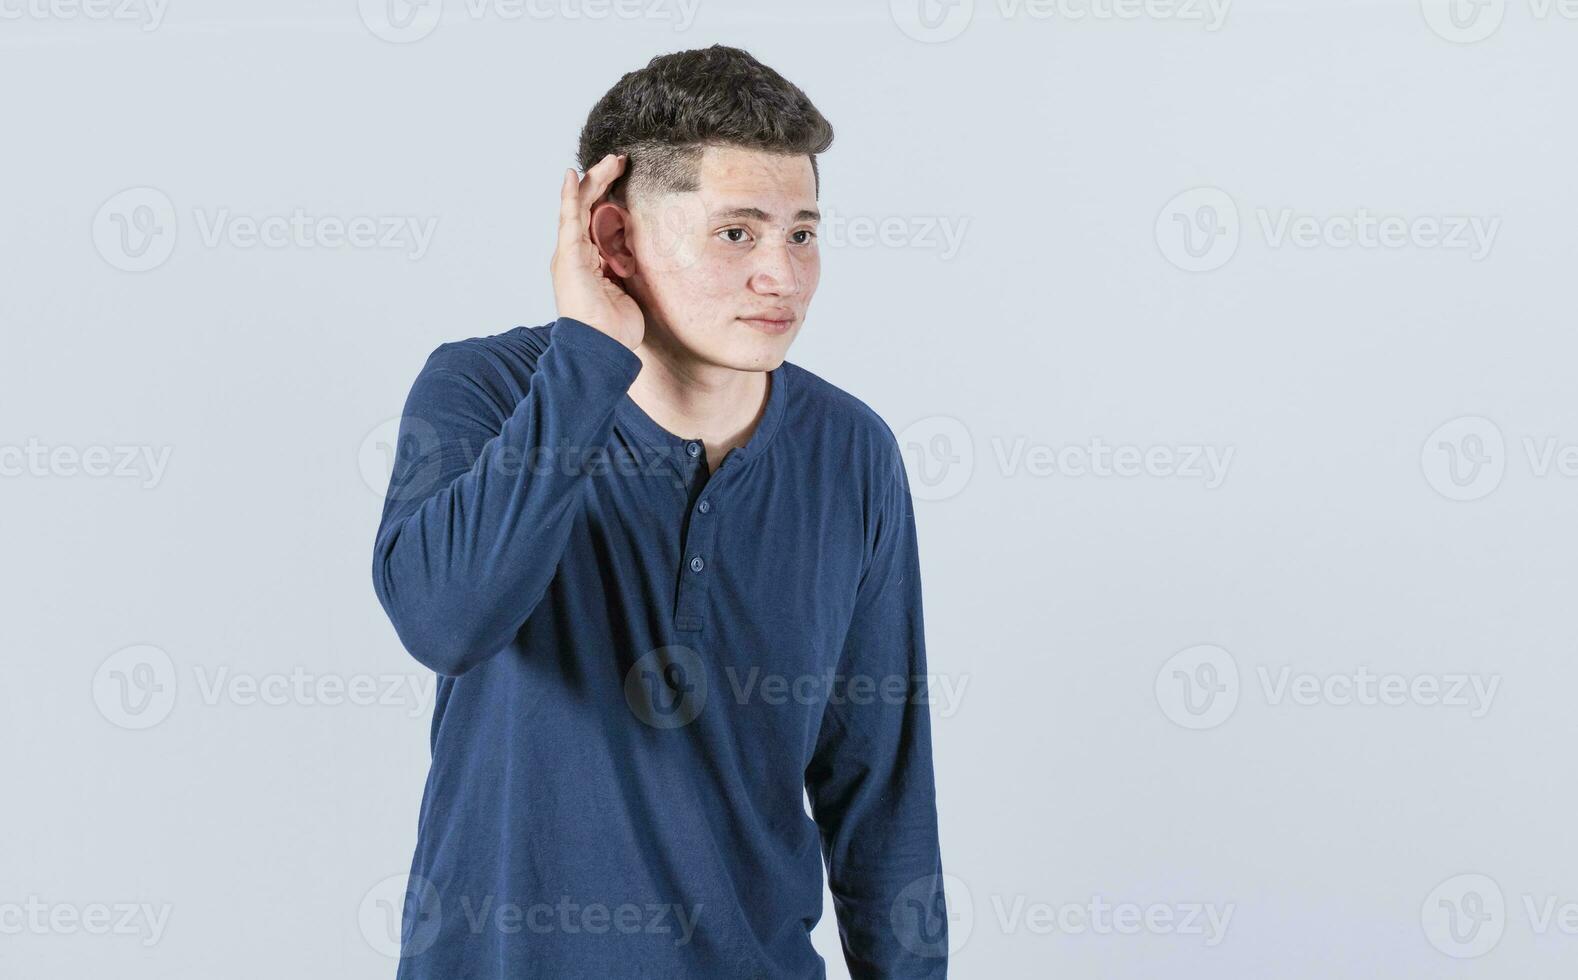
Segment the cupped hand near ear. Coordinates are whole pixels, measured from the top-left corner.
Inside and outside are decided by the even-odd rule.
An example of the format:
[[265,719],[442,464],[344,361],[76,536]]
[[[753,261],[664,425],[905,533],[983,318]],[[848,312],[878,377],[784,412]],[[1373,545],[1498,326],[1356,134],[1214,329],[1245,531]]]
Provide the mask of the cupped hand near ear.
[[590,236],[589,225],[591,208],[625,169],[626,156],[609,154],[578,179],[573,169],[567,170],[562,184],[557,246],[550,267],[558,315],[582,321],[611,336],[633,350],[639,346],[644,336],[644,317],[638,305],[605,268],[605,263]]

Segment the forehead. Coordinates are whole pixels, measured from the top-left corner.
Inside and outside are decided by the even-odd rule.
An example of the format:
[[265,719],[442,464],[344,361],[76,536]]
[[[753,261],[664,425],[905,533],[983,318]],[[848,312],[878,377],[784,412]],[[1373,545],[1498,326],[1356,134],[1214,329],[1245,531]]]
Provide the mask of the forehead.
[[784,154],[732,146],[710,146],[704,149],[699,168],[699,193],[710,207],[757,207],[779,217],[800,208],[815,209],[815,178],[809,157],[804,154]]

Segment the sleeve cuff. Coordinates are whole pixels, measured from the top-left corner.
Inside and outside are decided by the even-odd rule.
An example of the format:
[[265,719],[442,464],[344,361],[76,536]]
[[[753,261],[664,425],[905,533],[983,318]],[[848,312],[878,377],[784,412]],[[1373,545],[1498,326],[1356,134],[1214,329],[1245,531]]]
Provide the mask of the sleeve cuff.
[[573,318],[561,316],[555,321],[551,337],[551,344],[601,358],[624,372],[632,383],[642,367],[642,362],[635,352],[611,336],[584,322]]

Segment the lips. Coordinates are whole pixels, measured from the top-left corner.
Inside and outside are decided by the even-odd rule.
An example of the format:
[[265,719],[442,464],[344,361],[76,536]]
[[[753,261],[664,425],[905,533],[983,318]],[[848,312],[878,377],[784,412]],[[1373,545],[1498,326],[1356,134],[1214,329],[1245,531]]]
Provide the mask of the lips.
[[794,323],[794,315],[787,311],[771,311],[748,317],[737,318],[742,322],[756,329],[775,334],[786,332]]

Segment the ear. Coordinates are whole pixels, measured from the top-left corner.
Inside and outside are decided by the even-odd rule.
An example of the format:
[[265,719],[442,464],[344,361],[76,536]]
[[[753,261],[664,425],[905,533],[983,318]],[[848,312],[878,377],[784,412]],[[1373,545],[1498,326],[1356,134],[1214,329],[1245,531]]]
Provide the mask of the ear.
[[635,256],[631,239],[631,216],[626,208],[615,202],[605,200],[593,206],[590,217],[589,236],[608,270],[614,275],[622,279],[631,277],[636,271]]

